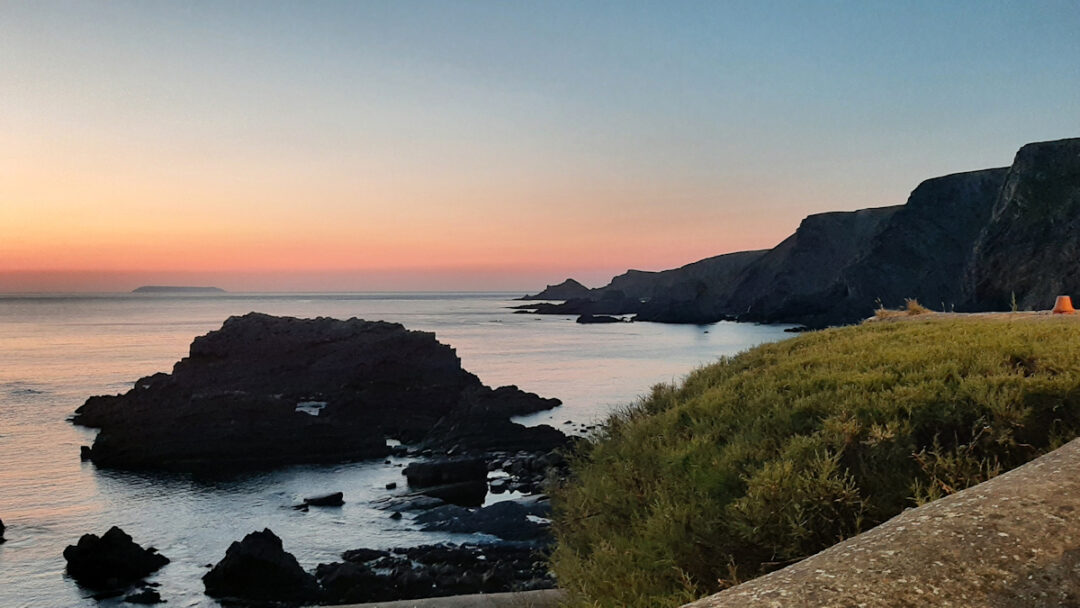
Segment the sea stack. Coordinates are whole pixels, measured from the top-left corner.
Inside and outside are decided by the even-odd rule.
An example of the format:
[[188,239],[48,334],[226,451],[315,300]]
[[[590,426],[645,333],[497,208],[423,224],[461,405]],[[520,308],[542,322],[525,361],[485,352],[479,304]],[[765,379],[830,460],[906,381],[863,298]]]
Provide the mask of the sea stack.
[[[551,427],[527,428],[510,422],[508,417],[549,409],[561,402],[509,387],[490,389],[463,368],[453,348],[437,341],[433,333],[408,330],[399,324],[379,321],[289,318],[252,313],[228,319],[220,329],[194,339],[189,356],[176,363],[171,374],[160,373],[138,380],[132,390],[120,396],[92,397],[71,418],[77,424],[101,429],[88,455],[96,465],[106,467],[186,470],[217,466],[258,467],[381,457],[389,453],[387,437],[409,442],[428,440],[431,430],[446,428],[440,421],[465,418],[481,409],[485,418],[482,428],[512,435],[521,444],[551,443]],[[466,449],[471,438],[445,436]],[[450,447],[431,443],[430,448]]]

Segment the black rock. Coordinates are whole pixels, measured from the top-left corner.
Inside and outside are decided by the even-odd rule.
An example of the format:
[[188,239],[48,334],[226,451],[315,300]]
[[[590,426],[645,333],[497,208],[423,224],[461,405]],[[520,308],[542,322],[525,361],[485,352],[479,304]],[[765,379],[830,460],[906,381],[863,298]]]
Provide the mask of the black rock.
[[364,564],[352,562],[319,565],[315,572],[325,590],[323,601],[329,603],[359,603],[453,595],[528,590],[554,587],[554,581],[547,571],[543,550],[534,544],[506,543],[498,545],[432,545],[392,550],[392,554]]
[[129,594],[123,598],[123,601],[128,603],[146,605],[151,605],[164,602],[163,601],[160,595],[156,590],[150,589],[143,589],[140,591]]
[[390,515],[390,519],[394,520],[398,520],[402,519],[403,516],[402,516],[401,512],[395,511]]
[[485,460],[481,458],[457,458],[436,460],[427,462],[415,462],[410,464],[403,470],[410,486],[418,488],[464,482],[486,481],[487,473],[487,468]]
[[480,506],[484,502],[487,492],[487,484],[485,480],[479,481],[469,481],[428,487],[421,490],[424,495],[442,500],[453,505],[468,507]]
[[529,516],[545,518],[550,515],[549,503],[536,501],[527,503],[511,501],[504,501],[473,511],[465,509],[456,510],[445,508],[434,509],[418,516],[415,521],[423,525],[422,530],[461,533],[482,533],[513,541],[532,541],[547,540],[550,535],[549,524],[535,521]]
[[389,490],[396,489],[398,483],[394,482],[390,482],[386,484],[385,485],[385,489]]
[[583,314],[576,319],[576,323],[581,324],[595,324],[618,323],[624,322],[620,318],[607,315],[603,315]]
[[4,533],[6,528],[5,527],[2,520],[0,520],[0,543],[4,542]]
[[309,506],[332,507],[342,506],[344,503],[342,492],[337,492],[335,493],[312,497],[308,497],[303,499],[304,504]]
[[445,501],[441,499],[417,493],[385,497],[372,501],[372,505],[378,509],[384,510],[405,511],[424,510],[444,505]]
[[312,601],[318,598],[319,589],[315,578],[302,569],[292,554],[284,551],[281,539],[268,529],[262,531],[250,533],[241,541],[232,543],[223,559],[209,572],[203,576],[206,593],[211,596],[256,601]]
[[81,461],[87,461],[91,460],[91,446],[80,446],[80,457]]
[[169,559],[159,554],[153,547],[144,549],[135,543],[129,535],[119,528],[114,526],[101,537],[91,534],[82,535],[77,544],[65,548],[63,555],[67,563],[67,573],[83,586],[101,589],[113,589],[128,585],[143,578],[169,563]]
[[462,368],[454,349],[437,341],[434,334],[408,330],[399,324],[358,320],[300,319],[253,313],[228,319],[220,329],[194,339],[188,356],[175,365],[171,374],[160,373],[138,380],[133,389],[120,396],[90,397],[71,419],[79,425],[101,428],[88,455],[100,467],[186,469],[233,467],[266,467],[292,463],[325,462],[378,457],[402,450],[386,446],[386,436],[420,442],[440,419],[455,419],[481,408],[489,415],[507,422],[509,417],[558,406],[559,400],[544,399],[513,387],[489,388]]
[[388,551],[363,548],[345,551],[342,555],[342,558],[349,562],[366,563],[381,558],[387,557],[391,554]]

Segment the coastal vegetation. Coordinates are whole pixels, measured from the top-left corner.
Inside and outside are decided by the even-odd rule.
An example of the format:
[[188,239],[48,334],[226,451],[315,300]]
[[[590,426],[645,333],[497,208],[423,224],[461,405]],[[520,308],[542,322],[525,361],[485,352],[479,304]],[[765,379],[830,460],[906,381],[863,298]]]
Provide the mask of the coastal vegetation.
[[1026,314],[962,317],[929,313],[810,333],[779,343],[765,345],[697,370],[677,385],[660,385],[638,403],[611,417],[601,432],[583,444],[573,465],[572,481],[554,490],[556,547],[551,564],[572,606],[671,607],[792,563],[891,518],[904,510],[982,482],[1059,446],[1080,433],[1080,323],[1072,317]]

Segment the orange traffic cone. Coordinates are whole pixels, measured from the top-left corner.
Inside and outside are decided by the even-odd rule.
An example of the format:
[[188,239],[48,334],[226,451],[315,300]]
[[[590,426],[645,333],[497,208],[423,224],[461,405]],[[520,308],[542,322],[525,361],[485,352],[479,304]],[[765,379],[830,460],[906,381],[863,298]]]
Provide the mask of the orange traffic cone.
[[1074,314],[1076,311],[1073,306],[1070,296],[1057,296],[1054,307],[1052,311],[1053,314]]

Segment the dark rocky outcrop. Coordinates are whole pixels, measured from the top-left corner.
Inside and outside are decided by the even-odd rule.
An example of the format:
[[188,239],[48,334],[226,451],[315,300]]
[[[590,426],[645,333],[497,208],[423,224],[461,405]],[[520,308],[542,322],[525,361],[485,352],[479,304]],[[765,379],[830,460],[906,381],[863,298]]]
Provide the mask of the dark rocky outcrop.
[[599,324],[620,323],[624,321],[621,318],[607,315],[598,315],[587,314],[579,316],[576,320],[576,323],[583,324]]
[[567,300],[582,297],[587,297],[591,290],[572,278],[568,278],[562,283],[555,285],[549,285],[542,291],[534,295],[527,295],[518,299],[523,301],[532,300]]
[[145,549],[136,544],[131,537],[118,527],[113,526],[101,537],[91,534],[83,535],[76,545],[71,545],[65,548],[63,555],[67,563],[67,573],[80,584],[87,587],[97,589],[115,589],[122,588],[142,579],[171,561],[151,547]]
[[1014,293],[1019,309],[1049,309],[1057,295],[1080,295],[1080,138],[1025,145],[1019,150],[1006,177],[989,219],[973,248],[966,286],[971,296],[965,307],[969,310],[1008,310]]
[[503,544],[430,545],[404,549],[395,549],[385,555],[372,557],[373,553],[345,552],[343,562],[319,565],[315,573],[324,589],[323,601],[329,603],[381,602],[397,599],[413,599],[477,593],[492,593],[554,588],[554,580],[548,572],[543,551],[530,543],[507,543]]
[[462,458],[440,459],[431,461],[410,463],[403,471],[410,487],[419,488],[462,482],[485,481],[487,477],[487,465],[483,458],[474,457],[472,458]]
[[0,543],[2,543],[5,541],[4,534],[6,528],[5,527],[2,520],[0,520]]
[[429,510],[417,515],[414,521],[422,525],[423,531],[438,531],[458,533],[478,533],[491,535],[507,541],[544,541],[545,545],[550,539],[549,525],[529,517],[545,518],[550,517],[550,504],[546,501],[527,501],[527,502],[509,501],[498,502],[483,508],[472,510],[450,505]]
[[399,324],[358,320],[300,319],[253,313],[228,319],[220,329],[194,339],[188,356],[176,364],[171,374],[160,373],[138,380],[132,390],[120,396],[92,397],[73,416],[74,423],[101,429],[88,455],[96,465],[112,467],[190,469],[212,466],[265,467],[288,463],[329,462],[387,455],[386,437],[422,441],[437,423],[482,411],[492,424],[509,423],[508,417],[558,406],[557,399],[544,399],[513,387],[490,388],[462,368],[454,349],[435,340],[434,334],[407,330]]
[[307,506],[326,507],[335,507],[344,505],[343,492],[336,492],[334,493],[311,497],[307,497],[303,499],[303,504]]
[[209,572],[203,576],[206,593],[213,597],[228,598],[251,601],[303,602],[316,600],[319,595],[319,587],[315,578],[301,568],[294,556],[284,550],[281,539],[268,529],[262,531],[250,533],[242,541],[232,543],[223,559]]
[[927,180],[916,187],[905,205],[807,216],[795,233],[771,250],[728,254],[660,273],[632,271],[614,278],[608,286],[564,303],[535,305],[530,309],[541,314],[637,314],[636,320],[685,323],[709,323],[722,320],[788,323],[817,327],[855,322],[870,316],[875,308],[902,306],[909,297],[935,310],[1007,310],[1014,294],[1020,309],[1049,308],[1056,295],[1080,294],[1080,138],[1024,145],[1011,167],[967,172]]

